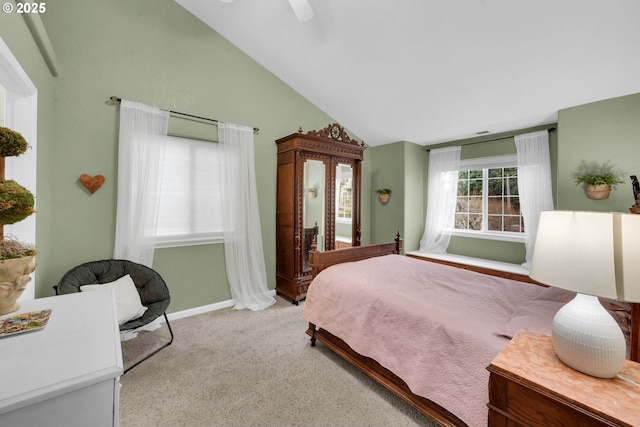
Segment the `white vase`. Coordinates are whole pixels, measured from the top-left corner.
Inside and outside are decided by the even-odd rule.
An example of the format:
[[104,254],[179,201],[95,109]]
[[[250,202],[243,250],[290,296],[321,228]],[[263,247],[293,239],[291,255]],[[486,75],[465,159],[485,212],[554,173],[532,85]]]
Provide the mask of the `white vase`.
[[619,372],[626,358],[626,341],[619,325],[606,309],[602,306],[597,297],[578,293],[574,299],[560,309],[554,317],[552,325],[552,335],[553,343],[557,356],[567,365],[579,371],[595,377],[606,378],[612,378]]

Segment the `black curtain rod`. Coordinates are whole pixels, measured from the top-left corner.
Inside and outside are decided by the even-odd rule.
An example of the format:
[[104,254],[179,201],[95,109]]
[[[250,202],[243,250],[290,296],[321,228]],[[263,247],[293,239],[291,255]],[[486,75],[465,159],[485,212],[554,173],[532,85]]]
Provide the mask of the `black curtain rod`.
[[[515,134],[510,136],[506,136],[504,137],[487,140],[482,140],[468,143],[464,144],[460,144],[461,147],[484,143],[494,142],[509,139],[514,138]],[[546,129],[550,132],[552,132],[556,130],[555,126],[550,128]],[[431,151],[431,147],[426,149],[427,152]]]
[[[219,123],[219,120],[203,117],[189,114],[175,111],[169,110],[170,114],[178,115],[197,119],[205,121],[209,121],[215,123]],[[116,96],[111,96],[110,100],[115,103],[121,104],[122,99]],[[254,135],[259,133],[259,128],[255,127],[253,127],[253,131]]]

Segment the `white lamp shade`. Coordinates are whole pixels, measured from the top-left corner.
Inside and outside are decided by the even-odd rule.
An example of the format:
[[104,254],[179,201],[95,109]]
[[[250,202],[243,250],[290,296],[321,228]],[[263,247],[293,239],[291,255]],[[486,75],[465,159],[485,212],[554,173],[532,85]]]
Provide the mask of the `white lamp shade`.
[[640,302],[640,215],[615,213],[569,211],[546,211],[541,213],[530,271],[530,276],[541,283],[585,294],[632,302]]

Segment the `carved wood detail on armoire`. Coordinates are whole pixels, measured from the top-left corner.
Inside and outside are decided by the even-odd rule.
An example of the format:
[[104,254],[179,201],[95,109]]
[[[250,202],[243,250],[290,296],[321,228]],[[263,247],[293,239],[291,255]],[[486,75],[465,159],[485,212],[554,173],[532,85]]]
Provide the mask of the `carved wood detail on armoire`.
[[295,133],[276,140],[277,148],[276,243],[276,292],[290,299],[296,304],[305,297],[312,276],[308,253],[311,239],[319,251],[332,250],[339,247],[359,246],[361,237],[361,167],[365,144],[350,138],[341,125],[334,123],[321,130],[304,133],[301,128]]

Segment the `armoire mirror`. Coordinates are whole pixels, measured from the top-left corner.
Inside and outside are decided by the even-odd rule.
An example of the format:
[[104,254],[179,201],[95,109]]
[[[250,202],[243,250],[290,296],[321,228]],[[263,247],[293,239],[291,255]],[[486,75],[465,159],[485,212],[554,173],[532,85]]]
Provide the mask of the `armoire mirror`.
[[361,163],[363,159],[364,144],[351,139],[339,124],[333,124],[320,131],[312,131],[305,134],[299,132],[277,140],[278,153],[276,224],[276,291],[296,301],[304,298],[308,284],[311,280],[311,267],[309,263],[309,252],[314,241],[317,249],[321,251],[360,245],[360,215]]
[[334,248],[341,248],[353,246],[353,234],[352,230],[353,218],[353,171],[351,165],[345,164],[338,164],[336,167],[336,216],[335,220],[336,224],[336,228]]
[[318,250],[324,250],[325,211],[326,175],[326,168],[325,163],[319,160],[307,159],[304,162],[303,186],[304,190],[303,219],[304,227],[303,271],[307,271],[311,268],[309,264],[309,252],[314,241]]

